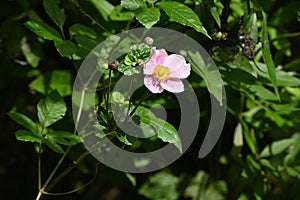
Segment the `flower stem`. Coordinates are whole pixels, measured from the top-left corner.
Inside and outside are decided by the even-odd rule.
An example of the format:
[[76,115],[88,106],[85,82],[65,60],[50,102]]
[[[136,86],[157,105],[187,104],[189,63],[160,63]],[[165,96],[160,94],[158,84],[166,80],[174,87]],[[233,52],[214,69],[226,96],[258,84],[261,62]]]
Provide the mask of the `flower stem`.
[[38,190],[42,189],[41,188],[41,157],[42,149],[41,151],[42,147],[42,143],[40,141],[38,148],[39,146],[38,159]]
[[56,184],[70,172],[82,159],[88,155],[89,155],[89,151],[86,151],[82,153],[76,161],[73,161],[73,164],[72,164],[66,169],[58,176],[57,176],[47,188],[47,191],[51,190]]
[[109,107],[108,105],[109,103],[110,92],[111,86],[111,75],[112,71],[110,68],[109,73],[108,88],[107,92],[106,101],[106,110],[107,126],[108,130],[109,128],[109,109],[108,111]]
[[36,200],[39,200],[42,195],[43,194],[45,189],[48,185],[58,169],[69,152],[71,148],[71,146],[69,146],[61,158],[58,162],[53,170],[49,176],[47,180],[43,186],[39,191],[38,196],[37,194]]
[[129,117],[130,117],[134,114],[137,109],[146,98],[150,96],[149,93],[148,89],[143,95],[140,100],[134,108],[130,113],[128,116]]

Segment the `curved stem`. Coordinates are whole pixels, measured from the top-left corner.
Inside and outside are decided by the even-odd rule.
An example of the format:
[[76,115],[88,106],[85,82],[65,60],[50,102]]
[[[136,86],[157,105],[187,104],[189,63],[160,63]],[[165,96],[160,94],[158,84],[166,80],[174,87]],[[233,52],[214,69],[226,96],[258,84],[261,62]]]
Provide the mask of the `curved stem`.
[[96,169],[94,177],[88,182],[85,184],[74,189],[70,191],[59,193],[53,193],[45,192],[45,191],[42,193],[49,195],[64,195],[73,193],[78,191],[87,186],[95,180],[97,176],[98,172],[98,167],[99,163],[97,163],[96,167],[95,171]]

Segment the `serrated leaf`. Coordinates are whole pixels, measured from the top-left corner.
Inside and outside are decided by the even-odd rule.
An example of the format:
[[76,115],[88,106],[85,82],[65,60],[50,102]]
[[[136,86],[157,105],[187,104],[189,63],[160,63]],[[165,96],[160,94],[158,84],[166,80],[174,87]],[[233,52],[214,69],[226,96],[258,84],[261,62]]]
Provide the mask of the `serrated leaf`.
[[36,34],[41,37],[45,39],[50,40],[58,41],[62,40],[62,38],[58,31],[53,28],[47,24],[43,22],[35,21],[27,21],[24,25]]
[[160,17],[160,12],[158,8],[141,8],[135,11],[135,16],[137,20],[147,28],[150,28],[159,21]]
[[54,91],[49,94],[46,98],[47,99],[42,99],[38,102],[37,106],[38,116],[40,122],[43,127],[47,127],[53,124],[57,121],[61,119],[62,119],[65,114],[66,110],[66,106],[64,101],[63,99],[55,89]]
[[126,21],[131,20],[134,15],[134,13],[130,11],[123,11],[124,8],[120,5],[119,5],[115,7],[110,16],[110,19],[114,21]]
[[108,17],[112,12],[114,8],[114,7],[109,1],[103,0],[91,0],[91,2],[99,12],[106,21],[108,21]]
[[89,27],[87,26],[85,26],[81,24],[75,24],[73,25],[69,28],[69,30],[70,36],[73,37],[75,35],[80,35],[84,36],[94,39],[98,38],[97,37],[97,35],[95,31]]
[[49,91],[57,90],[62,97],[68,96],[71,95],[72,91],[72,87],[73,81],[72,76],[70,72],[65,70],[54,70],[49,72],[42,74],[32,81],[29,85],[30,88],[45,95],[46,95],[51,92]]
[[275,66],[272,57],[270,49],[268,36],[267,21],[267,17],[265,13],[263,12],[262,11],[263,16],[262,33],[262,46],[263,44],[262,50],[263,58],[266,64],[268,71],[269,77],[270,79],[276,94],[278,98],[279,101],[280,99],[279,93],[278,91],[277,80],[275,70]]
[[29,118],[23,114],[14,112],[10,112],[9,114],[8,112],[9,117],[15,121],[19,124],[23,126],[29,130],[34,133],[37,133],[37,128],[35,123]]
[[209,92],[217,99],[221,106],[222,104],[222,100],[223,96],[222,91],[222,79],[219,72],[217,68],[216,69],[212,69],[209,65],[205,63],[202,57],[199,52],[194,53],[190,51],[188,51],[188,56],[190,57],[189,61],[192,65],[192,70],[197,74],[203,78],[207,86]]
[[177,2],[173,2],[169,1],[171,2],[161,2],[156,4],[163,9],[170,18],[170,20],[177,22],[183,25],[188,26],[193,28],[197,31],[202,33],[208,37],[209,39],[210,37],[206,30],[203,26],[200,20],[197,15],[192,9],[185,5],[181,3]]
[[129,10],[135,10],[141,7],[146,7],[146,5],[144,1],[142,0],[121,0],[121,6]]
[[16,139],[21,141],[32,142],[40,142],[44,139],[43,138],[37,135],[30,131],[26,130],[19,130],[15,132],[16,136]]
[[60,154],[64,153],[64,152],[63,148],[59,145],[53,140],[51,139],[46,139],[48,140],[44,140],[44,143],[51,149],[57,153],[61,153]]
[[140,117],[140,121],[153,127],[156,131],[156,133],[157,137],[161,139],[162,141],[174,144],[180,152],[181,154],[182,152],[182,143],[177,131],[172,125],[164,120],[161,119],[156,117],[155,114],[145,107],[139,106],[134,114]]
[[72,133],[64,131],[51,131],[51,132],[46,134],[46,138],[50,138],[57,143],[69,146],[77,144],[82,142],[82,139],[78,136]]
[[74,43],[69,40],[57,40],[55,41],[54,42],[55,46],[57,50],[63,58],[65,56],[70,56],[74,54],[76,51],[76,47]]
[[60,0],[44,0],[43,2],[44,8],[46,12],[57,26],[58,26],[61,30],[65,22],[66,18],[66,16],[63,9],[59,8],[59,6]]

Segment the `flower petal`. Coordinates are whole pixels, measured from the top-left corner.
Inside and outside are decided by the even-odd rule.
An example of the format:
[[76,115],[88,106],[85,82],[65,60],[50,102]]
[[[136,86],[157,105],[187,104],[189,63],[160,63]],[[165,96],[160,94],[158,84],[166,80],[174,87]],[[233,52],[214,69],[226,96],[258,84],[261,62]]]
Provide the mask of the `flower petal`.
[[156,62],[156,49],[154,46],[151,50],[151,52],[150,56],[148,60],[144,65],[143,72],[146,75],[152,75],[153,73],[153,71],[156,65],[157,65]]
[[160,84],[162,88],[170,92],[175,93],[179,93],[184,91],[184,86],[181,80],[180,79],[176,79],[172,78],[162,82]]
[[183,56],[175,54],[171,54],[173,55],[168,56],[164,62],[163,65],[169,67],[171,71],[171,77],[176,78],[181,78],[179,79],[187,78],[190,74],[190,72],[191,68],[189,63],[187,64],[185,59]]
[[145,75],[144,82],[145,86],[153,93],[159,93],[163,92],[164,89],[160,86],[158,81],[155,80],[153,76],[147,75],[146,77]]
[[156,64],[163,64],[165,60],[166,60],[168,56],[167,52],[163,49],[158,49],[160,50],[156,50]]

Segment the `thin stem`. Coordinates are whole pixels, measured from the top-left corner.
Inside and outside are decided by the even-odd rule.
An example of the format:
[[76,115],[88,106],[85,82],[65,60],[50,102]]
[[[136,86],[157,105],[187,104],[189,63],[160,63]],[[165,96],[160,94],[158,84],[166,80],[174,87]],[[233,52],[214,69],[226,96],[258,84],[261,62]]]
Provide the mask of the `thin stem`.
[[73,164],[72,164],[66,169],[58,176],[57,176],[47,188],[47,191],[49,191],[63,178],[71,171],[72,171],[73,167],[74,169],[82,159],[88,155],[89,155],[89,151],[86,151],[82,153],[76,161],[73,161]]
[[79,4],[77,0],[70,0],[80,11],[81,13],[87,17],[93,22],[97,25],[102,29],[107,32],[112,34],[110,31],[100,24],[93,18],[87,13],[82,8]]
[[69,152],[71,148],[71,146],[69,146],[61,158],[58,162],[53,170],[49,176],[47,180],[43,186],[39,191],[38,196],[37,194],[36,200],[39,200],[42,195],[43,194],[45,189],[48,185],[58,169]]
[[130,113],[131,114],[127,115],[123,123],[127,122],[127,121],[134,113],[141,104],[143,101],[144,100],[145,100],[147,96],[148,98],[149,91],[148,93],[148,89],[143,95],[140,100],[134,108]]
[[281,35],[271,40],[270,42],[274,42],[274,41],[286,38],[296,37],[300,36],[300,32],[295,32],[297,33],[289,33]]
[[59,193],[53,193],[45,192],[45,191],[42,193],[49,195],[64,195],[73,193],[78,191],[92,183],[96,178],[98,173],[98,167],[99,163],[96,164],[95,174],[93,178],[88,182],[87,183],[72,190],[67,192]]
[[42,189],[41,188],[41,159],[42,149],[41,151],[42,147],[42,143],[40,141],[39,145],[38,160],[38,190]]
[[77,130],[78,126],[82,111],[84,100],[86,89],[84,88],[81,92],[81,96],[79,108],[77,117],[76,119],[74,132]]
[[111,84],[111,75],[112,71],[110,68],[109,73],[108,88],[106,99],[106,112],[107,124],[107,128],[109,128],[109,109],[108,111],[109,107],[108,109],[109,105],[108,107],[110,94]]
[[[58,169],[62,163],[69,152],[71,150],[72,146],[69,146],[66,150],[63,155],[60,159],[51,173],[43,186],[39,190],[39,192],[36,198],[36,200],[39,200],[44,192],[46,188],[52,179]],[[75,133],[78,126],[78,125],[80,118],[83,106],[83,102],[85,93],[85,90],[86,92],[85,87],[82,91],[81,96],[81,100],[80,104],[76,121],[75,125],[74,132]]]

